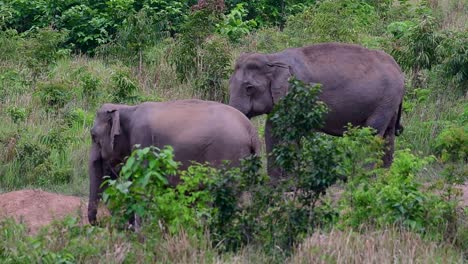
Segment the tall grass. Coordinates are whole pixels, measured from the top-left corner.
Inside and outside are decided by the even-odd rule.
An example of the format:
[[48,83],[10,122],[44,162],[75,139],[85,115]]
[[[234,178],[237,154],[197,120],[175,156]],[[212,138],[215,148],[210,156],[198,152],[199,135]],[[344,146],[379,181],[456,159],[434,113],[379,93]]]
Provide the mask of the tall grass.
[[389,263],[464,263],[464,259],[462,254],[451,246],[425,240],[419,235],[410,232],[389,228],[390,229],[375,231],[369,230],[362,233],[350,230],[341,231],[339,230],[333,230],[327,233],[315,233],[299,246],[291,259],[291,263],[380,263],[384,264]]

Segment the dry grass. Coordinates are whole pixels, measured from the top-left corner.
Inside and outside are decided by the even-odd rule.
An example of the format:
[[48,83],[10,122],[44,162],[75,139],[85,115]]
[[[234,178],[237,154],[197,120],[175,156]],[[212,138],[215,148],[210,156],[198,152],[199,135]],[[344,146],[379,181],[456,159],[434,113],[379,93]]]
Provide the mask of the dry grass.
[[393,263],[465,263],[462,254],[458,252],[451,246],[425,240],[415,233],[400,231],[390,229],[382,231],[368,231],[364,233],[359,233],[352,231],[343,231],[333,230],[329,233],[315,233],[299,246],[291,259],[291,263],[374,263],[378,264]]

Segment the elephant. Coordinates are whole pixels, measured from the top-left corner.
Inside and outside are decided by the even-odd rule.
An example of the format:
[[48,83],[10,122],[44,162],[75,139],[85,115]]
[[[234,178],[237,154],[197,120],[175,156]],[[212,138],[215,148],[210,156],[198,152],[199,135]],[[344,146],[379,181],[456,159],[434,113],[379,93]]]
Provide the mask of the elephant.
[[[168,144],[174,148],[175,160],[181,162],[180,170],[186,169],[193,161],[201,163],[208,162],[213,166],[220,166],[224,160],[232,161],[228,166],[239,166],[239,160],[248,156],[260,153],[257,131],[248,118],[236,109],[227,105],[215,102],[198,100],[178,100],[168,102],[147,102],[133,106],[118,104],[103,104],[97,112],[91,132],[92,144],[89,159],[89,170],[90,188],[88,208],[88,219],[91,224],[96,224],[97,207],[103,191],[103,177],[107,175],[114,179],[118,177],[119,166],[131,152],[137,144],[142,148],[150,146],[161,148]],[[170,185],[174,186],[180,182],[177,176],[172,176],[168,178]]]
[[[384,167],[389,167],[393,160],[395,135],[400,135],[404,128],[400,123],[404,91],[404,75],[399,66],[391,56],[380,50],[371,50],[358,45],[339,43],[323,43],[299,48],[289,48],[277,53],[268,54],[256,53],[243,53],[236,61],[234,71],[229,81],[230,105],[234,107],[250,118],[256,116],[270,113],[279,100],[287,94],[289,85],[288,78],[293,75],[298,79],[306,83],[322,83],[322,89],[319,99],[327,104],[329,111],[326,115],[324,125],[319,131],[335,136],[342,136],[349,122],[354,126],[366,126],[374,128],[385,141],[385,153],[383,159]],[[277,141],[272,135],[272,123],[267,119],[265,126],[265,134],[266,152],[270,154]],[[273,158],[268,157],[268,172],[273,181],[283,175],[281,169],[273,167]]]

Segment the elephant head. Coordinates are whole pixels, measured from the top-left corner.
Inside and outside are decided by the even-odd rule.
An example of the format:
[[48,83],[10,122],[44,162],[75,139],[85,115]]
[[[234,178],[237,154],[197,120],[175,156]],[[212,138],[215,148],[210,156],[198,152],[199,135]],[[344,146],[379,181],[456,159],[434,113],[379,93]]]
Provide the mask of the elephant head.
[[92,144],[89,163],[90,191],[88,209],[88,218],[90,223],[94,223],[96,219],[98,201],[102,192],[101,185],[105,176],[117,177],[116,173],[113,168],[122,161],[122,157],[125,157],[129,150],[128,141],[125,136],[125,131],[123,126],[122,117],[128,106],[109,104],[104,104],[98,111],[95,118],[93,127],[91,130]]
[[230,98],[229,105],[237,109],[250,118],[257,115],[266,114],[272,111],[274,105],[281,98],[286,95],[288,88],[288,79],[292,74],[292,68],[286,64],[278,60],[272,55],[253,53],[248,53],[240,56],[236,62],[235,70],[230,79],[229,85],[230,93]]
[[118,161],[122,156],[126,144],[122,144],[124,140],[123,141],[122,121],[121,123],[122,109],[127,109],[127,106],[110,104],[104,104],[97,113],[91,133],[93,144],[97,144],[101,155],[103,159],[112,163]]

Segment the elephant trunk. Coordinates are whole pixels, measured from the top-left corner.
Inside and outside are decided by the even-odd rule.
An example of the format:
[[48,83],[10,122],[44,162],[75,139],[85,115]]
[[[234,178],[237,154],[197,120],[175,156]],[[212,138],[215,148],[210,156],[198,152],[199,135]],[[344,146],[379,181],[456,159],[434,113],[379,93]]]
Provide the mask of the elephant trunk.
[[94,142],[90,153],[89,168],[89,173],[90,187],[88,207],[88,219],[90,224],[94,225],[96,222],[98,204],[102,191],[100,186],[101,186],[103,178],[103,165],[102,158],[100,154],[99,148]]
[[231,96],[229,101],[229,105],[234,108],[238,110],[243,114],[249,118],[249,119],[251,118],[250,113],[250,109],[247,109],[249,108],[245,106],[245,102],[243,100],[235,99],[235,97]]

